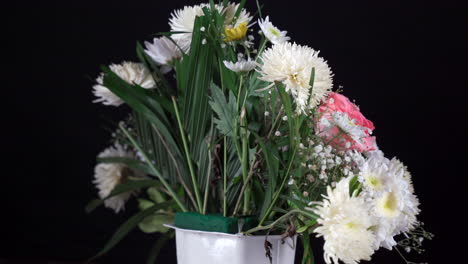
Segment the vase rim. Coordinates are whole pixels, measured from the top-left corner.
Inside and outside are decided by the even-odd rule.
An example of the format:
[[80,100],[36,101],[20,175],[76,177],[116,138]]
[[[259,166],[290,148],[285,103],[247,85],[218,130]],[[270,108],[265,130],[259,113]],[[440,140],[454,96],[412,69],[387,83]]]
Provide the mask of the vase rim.
[[[256,235],[248,236],[242,233],[231,234],[227,233],[217,232],[205,231],[188,229],[180,228],[177,227],[172,224],[164,224],[164,226],[173,229],[177,231],[186,232],[197,233],[210,235],[221,236],[235,237],[247,239],[263,239],[267,236],[265,235]],[[268,235],[269,238],[276,239],[282,238],[282,235]]]

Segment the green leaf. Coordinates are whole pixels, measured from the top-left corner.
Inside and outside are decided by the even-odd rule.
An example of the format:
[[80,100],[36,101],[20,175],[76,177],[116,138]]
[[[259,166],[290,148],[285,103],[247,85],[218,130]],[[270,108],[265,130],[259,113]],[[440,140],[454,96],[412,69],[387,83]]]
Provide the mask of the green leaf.
[[349,191],[350,195],[353,195],[356,190],[357,193],[358,194],[360,190],[359,189],[361,188],[358,188],[360,183],[358,180],[358,176],[355,176],[350,180],[349,185]]
[[151,201],[144,199],[140,198],[139,200],[138,198],[138,206],[140,210],[145,210],[155,205],[155,203]]
[[172,239],[174,236],[175,232],[172,230],[169,231],[161,235],[158,239],[154,245],[151,249],[146,263],[148,264],[152,264],[156,263],[157,258],[162,248],[168,240]]
[[211,99],[209,103],[211,107],[216,114],[218,118],[213,119],[216,126],[220,133],[227,136],[234,137],[234,133],[237,122],[238,113],[236,105],[236,100],[234,94],[229,90],[229,101],[226,100],[226,97],[220,88],[212,82],[211,87],[212,94]]
[[141,211],[127,220],[124,224],[121,225],[106,244],[102,250],[97,254],[88,261],[90,261],[95,259],[105,254],[116,245],[145,218],[151,215],[158,210],[164,208],[174,202],[166,202],[168,203],[158,204],[153,206],[145,210]]
[[302,235],[301,238],[303,246],[304,252],[301,264],[314,264],[314,256],[310,241],[310,239],[309,235],[305,234],[306,235]]
[[147,191],[148,195],[152,201],[156,202],[157,203],[161,203],[166,201],[162,193],[155,188],[149,188]]
[[311,226],[315,225],[317,221],[316,220],[312,220],[308,222],[303,226],[301,227],[296,230],[298,234],[299,233],[302,233],[308,230]]
[[154,213],[153,215],[149,216],[148,216],[141,222],[140,222],[138,226],[143,232],[148,233],[153,233],[157,232],[164,233],[166,232],[170,229],[162,224],[165,224],[170,223],[174,221],[174,217],[166,214],[164,213]]
[[89,214],[90,213],[95,210],[95,209],[103,204],[103,200],[99,199],[93,199],[87,204],[85,208],[85,212]]
[[143,188],[151,187],[156,186],[160,186],[159,182],[155,180],[128,180],[118,185],[117,185],[108,196],[103,199],[99,199],[93,200],[86,206],[85,210],[87,213],[91,213],[93,211],[105,202],[103,201],[119,194],[136,190]]
[[287,116],[287,120],[289,128],[290,148],[294,146],[295,146],[294,141],[294,139],[297,135],[295,123],[296,118],[294,117],[294,113],[292,107],[292,102],[291,97],[285,90],[284,86],[280,83],[276,83],[276,85],[281,102],[284,108],[285,112]]
[[123,164],[129,167],[130,168],[141,171],[147,174],[152,175],[151,171],[150,170],[145,164],[138,160],[132,158],[116,157],[105,157],[99,158],[98,156],[97,161],[99,163],[112,163]]
[[158,83],[157,89],[160,91],[164,94],[168,95],[172,89],[169,83],[166,79],[164,75],[164,74],[161,73],[159,65],[158,65],[148,56],[144,50],[143,46],[138,42],[137,43],[136,52],[137,56],[142,63],[144,64],[147,69],[151,69],[154,73],[155,79]]
[[252,131],[252,133],[255,137],[259,144],[261,148],[267,165],[268,177],[267,187],[266,187],[263,205],[262,205],[260,213],[260,219],[263,218],[271,204],[276,187],[279,168],[279,161],[274,158],[274,153],[277,152],[276,148],[273,148],[265,144],[263,140],[261,139],[259,135]]
[[104,73],[104,85],[129,105],[132,109],[141,114],[150,122],[156,126],[168,144],[175,152],[179,154],[179,146],[171,133],[170,124],[168,124],[163,109],[155,99],[147,95],[147,90],[138,86],[131,85],[124,81],[107,67],[103,65],[102,69]]
[[208,97],[211,80],[213,79],[213,65],[216,65],[214,55],[212,41],[208,41],[206,44],[202,44],[202,40],[207,38],[207,34],[199,29],[203,26],[208,30],[210,27],[210,13],[204,15],[195,17],[190,52],[190,56],[183,56],[182,60],[176,64],[176,75],[178,91],[180,91],[177,98],[183,124],[183,128],[189,138],[190,144],[189,143],[191,158],[196,161],[200,160],[199,153],[200,145],[205,144],[204,140],[210,126],[211,110],[208,101]]

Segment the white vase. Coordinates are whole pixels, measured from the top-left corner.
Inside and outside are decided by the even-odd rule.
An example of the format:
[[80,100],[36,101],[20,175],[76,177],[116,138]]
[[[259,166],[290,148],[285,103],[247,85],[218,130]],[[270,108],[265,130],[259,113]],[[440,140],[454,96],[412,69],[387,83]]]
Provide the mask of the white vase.
[[[265,236],[247,236],[240,234],[228,234],[224,233],[200,231],[177,228],[173,226],[168,226],[176,230],[176,237],[177,259],[178,264],[270,264],[270,260],[266,257],[265,242]],[[270,235],[267,239],[272,245],[271,253],[272,259],[272,264],[293,264],[294,262],[297,236],[282,239],[280,235]]]

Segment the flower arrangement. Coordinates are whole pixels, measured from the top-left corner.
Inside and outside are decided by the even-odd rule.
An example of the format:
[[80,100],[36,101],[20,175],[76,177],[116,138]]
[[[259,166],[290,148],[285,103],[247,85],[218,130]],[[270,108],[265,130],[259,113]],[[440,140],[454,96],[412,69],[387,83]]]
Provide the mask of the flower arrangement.
[[388,159],[379,149],[373,136],[374,124],[361,113],[359,108],[338,90],[333,91],[333,73],[326,60],[315,49],[292,42],[287,33],[274,26],[268,16],[263,17],[259,4],[258,21],[244,7],[245,1],[210,3],[186,7],[173,12],[169,21],[170,31],[161,34],[151,42],[136,45],[139,63],[129,62],[104,66],[93,88],[96,103],[117,107],[127,105],[130,111],[129,117],[120,122],[112,138],[113,144],[98,156],[94,182],[99,192],[99,198],[88,205],[89,212],[101,204],[118,212],[124,210],[126,201],[136,197],[141,210],[120,227],[98,256],[107,252],[131,230],[137,226],[145,233],[162,232],[161,240],[172,238],[173,231],[162,224],[172,222],[178,212],[196,212],[200,214],[220,214],[224,217],[253,217],[257,222],[252,228],[238,230],[245,235],[275,232],[290,236],[299,235],[304,249],[303,263],[313,263],[310,236],[314,234],[324,240],[325,263],[358,263],[362,260],[370,260],[374,252],[380,248],[421,252],[422,239],[432,238],[417,219],[419,202],[414,192],[411,176],[405,165],[396,158]]

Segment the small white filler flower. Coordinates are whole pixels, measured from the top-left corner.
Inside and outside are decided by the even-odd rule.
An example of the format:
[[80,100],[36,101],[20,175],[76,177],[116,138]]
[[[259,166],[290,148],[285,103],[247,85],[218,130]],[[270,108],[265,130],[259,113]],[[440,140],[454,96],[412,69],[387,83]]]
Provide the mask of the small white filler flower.
[[171,68],[171,64],[176,60],[180,59],[182,57],[181,46],[180,48],[170,39],[164,36],[162,37],[153,39],[153,43],[147,41],[144,43],[146,48],[145,51],[151,58],[157,64],[162,66],[161,69],[162,72],[165,73],[169,72]]
[[338,264],[340,260],[347,264],[355,264],[362,260],[370,260],[371,256],[374,252],[373,246],[375,242],[375,236],[371,228],[375,225],[375,219],[370,213],[369,207],[365,200],[361,197],[351,196],[349,193],[349,182],[352,177],[348,177],[337,183],[334,189],[328,186],[327,191],[327,195],[317,208],[313,209],[319,216],[318,222],[320,226],[314,230],[320,238],[322,235],[325,241],[324,246],[324,252],[325,260],[327,264],[333,263]]
[[[130,176],[142,176],[139,173],[132,170],[124,164],[116,163],[99,163],[95,168],[95,178],[93,182],[98,190],[99,197],[102,199],[108,196],[117,185],[125,181]],[[105,207],[111,208],[117,213],[125,208],[125,202],[130,198],[133,193],[131,192],[125,192],[107,199],[104,202]],[[115,145],[106,149],[97,156],[101,158],[111,157],[126,158],[135,158],[134,153],[126,150],[120,144],[115,144]]]
[[326,130],[331,129],[337,127],[344,133],[349,136],[355,141],[362,144],[364,138],[368,136],[368,133],[372,133],[368,128],[361,126],[357,125],[355,119],[351,119],[347,113],[343,112],[335,112],[331,115],[331,119],[323,118],[320,121],[321,125],[323,125]]
[[258,19],[258,23],[264,35],[268,40],[274,44],[278,44],[286,42],[290,40],[290,37],[286,36],[287,32],[288,31],[281,31],[276,27],[269,21],[269,16],[267,16],[264,20]]
[[223,61],[224,65],[230,70],[239,73],[243,73],[248,72],[254,69],[257,65],[257,63],[249,58],[248,60],[242,59],[237,62]]
[[[155,87],[155,82],[150,72],[145,68],[143,64],[139,63],[129,62],[124,62],[121,64],[113,64],[108,67],[123,80],[130,84],[136,84],[146,89],[150,89]],[[102,73],[96,80],[97,84],[93,86],[93,93],[97,98],[92,102],[97,103],[101,102],[105,105],[119,106],[124,103],[120,98],[109,90],[103,83],[104,76]]]
[[[263,63],[261,66],[259,79],[269,82],[272,82],[271,87],[276,82],[281,82],[285,86],[285,90],[291,93],[297,105],[296,112],[303,112],[316,106],[326,98],[332,87],[332,73],[325,60],[318,56],[318,52],[309,47],[287,42],[275,45],[268,49],[262,54],[261,59]],[[310,94],[312,86],[310,85],[312,71],[314,68],[314,78],[312,94]]]

